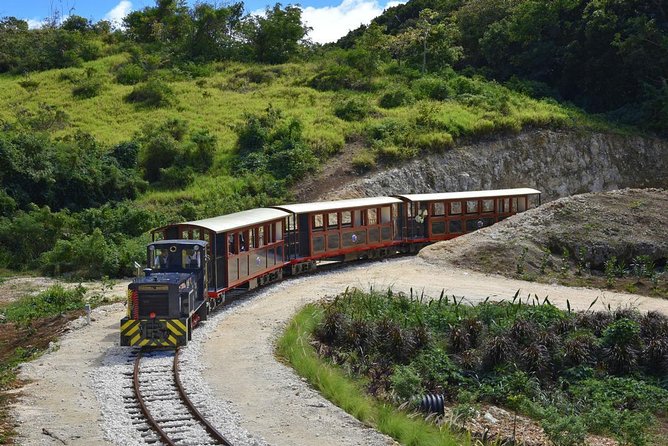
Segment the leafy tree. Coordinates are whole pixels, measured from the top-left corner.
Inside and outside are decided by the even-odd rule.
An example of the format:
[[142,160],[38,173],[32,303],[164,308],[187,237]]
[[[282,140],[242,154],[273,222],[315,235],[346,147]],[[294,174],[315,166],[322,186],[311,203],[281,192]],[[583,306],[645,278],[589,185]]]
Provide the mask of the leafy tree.
[[272,64],[284,63],[298,54],[299,42],[305,37],[309,30],[301,21],[301,8],[294,6],[288,6],[283,9],[281,3],[276,3],[272,9],[267,8],[264,17],[257,16],[247,19],[246,26],[246,34],[257,61]]
[[240,38],[243,12],[243,3],[238,2],[228,6],[217,7],[206,3],[196,3],[193,13],[193,31],[189,48],[190,56],[195,59],[204,60],[224,60],[238,56],[241,46]]

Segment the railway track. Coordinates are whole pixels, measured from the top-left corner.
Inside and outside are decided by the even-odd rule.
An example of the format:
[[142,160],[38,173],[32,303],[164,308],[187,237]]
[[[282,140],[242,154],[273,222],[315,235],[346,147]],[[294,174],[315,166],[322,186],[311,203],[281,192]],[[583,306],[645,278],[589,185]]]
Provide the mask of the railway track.
[[[165,444],[170,446],[189,445],[222,445],[231,446],[230,442],[211,425],[195,407],[186,394],[180,381],[178,360],[179,350],[173,351],[160,350],[156,351],[139,351],[134,363],[133,385],[137,406],[137,416],[142,415],[146,420],[137,420],[138,429],[142,432],[143,439],[149,444]],[[150,432],[145,426],[150,427]]]

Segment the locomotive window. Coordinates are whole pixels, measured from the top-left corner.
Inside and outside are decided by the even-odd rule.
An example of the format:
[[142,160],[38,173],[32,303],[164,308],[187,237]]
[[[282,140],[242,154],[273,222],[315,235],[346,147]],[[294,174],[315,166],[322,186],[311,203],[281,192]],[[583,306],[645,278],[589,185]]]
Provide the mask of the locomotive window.
[[450,205],[450,214],[456,215],[462,213],[462,206],[461,202],[451,202]]
[[313,230],[322,230],[323,228],[323,215],[321,214],[317,214],[312,217],[312,222]]
[[485,199],[483,200],[482,201],[482,212],[493,212],[494,210],[494,200],[492,199]]
[[433,205],[432,214],[436,216],[441,216],[445,215],[445,208],[444,203],[440,202],[435,202],[437,203],[433,203]]
[[369,225],[373,225],[377,224],[377,209],[373,208],[374,209],[368,209],[367,213],[368,217],[367,224]]
[[352,225],[352,216],[351,211],[342,211],[341,214],[341,222],[342,226],[347,227],[353,226]]
[[384,223],[389,223],[391,220],[391,208],[388,206],[381,208],[381,223],[386,224]]
[[337,228],[338,226],[338,214],[335,212],[328,214],[328,228]]
[[183,268],[187,268],[191,269],[200,267],[201,263],[200,252],[193,249],[183,249],[182,252],[182,259],[181,263]]
[[466,213],[477,213],[478,211],[478,201],[476,200],[467,200],[466,203]]
[[151,264],[154,269],[161,270],[167,269],[170,262],[169,254],[170,255],[168,248],[157,248],[152,251],[152,260]]

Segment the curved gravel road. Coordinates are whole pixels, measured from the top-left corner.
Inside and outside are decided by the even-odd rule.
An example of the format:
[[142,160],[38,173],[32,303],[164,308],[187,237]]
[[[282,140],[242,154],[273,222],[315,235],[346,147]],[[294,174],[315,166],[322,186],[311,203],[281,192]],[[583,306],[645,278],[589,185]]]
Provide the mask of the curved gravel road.
[[[191,371],[185,385],[198,396],[201,405],[217,417],[225,435],[227,429],[234,429],[235,444],[260,445],[393,445],[392,440],[363,425],[321,397],[287,367],[273,357],[273,342],[292,315],[304,304],[342,292],[347,287],[386,289],[408,292],[411,287],[418,293],[437,297],[443,288],[448,295],[464,296],[471,303],[489,298],[498,300],[511,298],[519,288],[522,297],[537,294],[541,299],[547,295],[552,303],[565,307],[567,298],[574,309],[586,309],[595,298],[600,298],[594,309],[623,306],[636,306],[640,311],[657,310],[668,315],[668,301],[621,293],[524,282],[450,267],[432,265],[419,258],[411,257],[348,266],[334,271],[288,280],[258,292],[218,313],[194,333],[195,341],[184,352],[184,358]],[[15,408],[20,445],[90,445],[129,444],[126,435],[118,435],[115,426],[126,423],[120,406],[115,403],[118,370],[123,368],[125,351],[118,346],[118,322],[125,312],[122,303],[94,310],[92,325],[77,321],[53,351],[22,367],[21,378],[32,381],[23,390],[19,404]]]

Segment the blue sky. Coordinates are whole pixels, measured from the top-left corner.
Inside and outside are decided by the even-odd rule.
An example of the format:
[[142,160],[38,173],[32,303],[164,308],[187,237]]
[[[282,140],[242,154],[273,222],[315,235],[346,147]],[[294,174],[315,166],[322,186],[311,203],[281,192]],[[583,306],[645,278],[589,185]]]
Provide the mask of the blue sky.
[[[120,22],[121,18],[131,11],[154,5],[155,0],[0,0],[0,17],[11,16],[27,20],[31,27],[38,27],[41,21],[57,12],[61,17],[75,14],[88,18],[95,22],[103,19]],[[309,35],[312,40],[321,43],[333,41],[346,34],[349,30],[357,28],[361,24],[366,24],[388,7],[404,2],[405,0],[305,0],[298,2],[303,7],[303,20],[314,29]],[[276,1],[260,0],[248,0],[244,2],[247,12],[262,11],[267,5],[273,5]],[[208,3],[225,4],[229,2],[212,0]],[[194,4],[195,0],[189,1],[190,5]],[[284,5],[292,2],[282,1]]]

